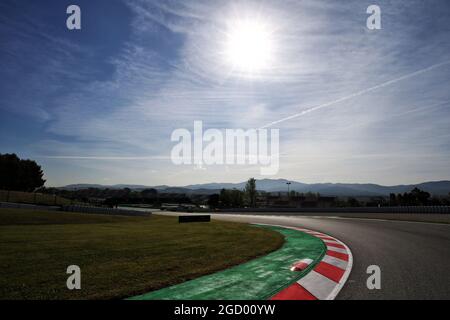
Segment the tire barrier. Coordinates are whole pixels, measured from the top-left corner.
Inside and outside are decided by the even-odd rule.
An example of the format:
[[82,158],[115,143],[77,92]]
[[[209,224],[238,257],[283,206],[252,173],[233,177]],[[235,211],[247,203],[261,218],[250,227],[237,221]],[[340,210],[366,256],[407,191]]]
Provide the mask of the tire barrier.
[[211,220],[211,216],[209,215],[189,215],[187,216],[179,216],[179,223],[184,223],[201,222],[210,222]]

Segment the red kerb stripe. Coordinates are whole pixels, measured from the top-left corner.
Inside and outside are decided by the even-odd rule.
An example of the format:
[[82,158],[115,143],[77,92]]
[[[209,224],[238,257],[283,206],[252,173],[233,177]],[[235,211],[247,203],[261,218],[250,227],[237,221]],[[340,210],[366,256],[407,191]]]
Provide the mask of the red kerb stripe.
[[328,255],[345,261],[348,261],[349,258],[347,254],[342,253],[334,251],[329,250],[325,253]]
[[302,286],[295,282],[295,283],[281,291],[271,298],[270,300],[317,300],[317,298],[304,288]]
[[322,261],[315,267],[314,271],[315,271],[332,280],[337,283],[340,281],[345,272],[346,271],[342,269]]
[[345,249],[345,246],[342,245],[338,243],[329,242],[325,242],[325,244],[329,247],[335,247]]

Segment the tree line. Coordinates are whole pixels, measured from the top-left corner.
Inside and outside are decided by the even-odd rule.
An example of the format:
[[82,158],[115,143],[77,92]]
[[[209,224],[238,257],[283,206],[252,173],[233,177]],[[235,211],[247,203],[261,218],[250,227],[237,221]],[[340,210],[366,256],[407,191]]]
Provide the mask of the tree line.
[[418,188],[414,188],[411,192],[406,192],[402,194],[401,193],[397,194],[390,194],[389,203],[392,206],[418,206],[439,205],[450,205],[450,192],[448,197],[437,197],[433,196],[429,193]]
[[102,188],[91,188],[71,190],[56,188],[42,188],[39,192],[50,194],[54,194],[67,199],[76,200],[81,202],[114,207],[120,204],[143,204],[147,205],[158,206],[164,203],[192,203],[192,199],[186,195],[181,193],[177,194],[173,193],[159,193],[155,188],[149,188],[142,190],[132,190],[129,188],[116,189]]
[[222,189],[219,194],[214,194],[209,197],[208,201],[208,205],[212,208],[216,208],[220,207],[225,208],[256,207],[256,198],[258,194],[256,187],[256,181],[254,178],[250,178],[247,182],[245,187],[243,191],[236,189]]
[[38,188],[43,186],[46,180],[43,179],[44,174],[42,168],[35,161],[27,159],[21,159],[15,154],[0,154],[0,190],[6,190],[31,192]]
[[[49,194],[58,195],[65,198],[86,202],[97,202],[101,204],[112,206],[119,204],[149,204],[157,206],[162,203],[207,204],[212,208],[232,208],[253,207],[257,206],[256,200],[258,195],[262,196],[266,193],[257,191],[255,178],[250,178],[247,182],[244,190],[232,189],[222,189],[218,194],[208,195],[188,195],[180,193],[159,193],[156,189],[150,188],[142,190],[132,190],[128,188],[118,189],[91,188],[76,190],[68,190],[56,188],[43,188],[45,182],[43,170],[35,161],[27,159],[21,159],[15,154],[0,154],[0,190],[5,190],[31,192],[36,191]],[[342,198],[335,197],[331,207],[415,206],[442,205],[450,205],[450,195],[438,197],[420,189],[415,188],[409,192],[394,194],[390,194],[389,198],[383,197],[373,197],[369,200],[361,200],[354,197]],[[306,200],[318,202],[321,198],[320,194],[307,193],[301,194],[295,191],[291,191],[288,196],[289,199],[302,198]]]

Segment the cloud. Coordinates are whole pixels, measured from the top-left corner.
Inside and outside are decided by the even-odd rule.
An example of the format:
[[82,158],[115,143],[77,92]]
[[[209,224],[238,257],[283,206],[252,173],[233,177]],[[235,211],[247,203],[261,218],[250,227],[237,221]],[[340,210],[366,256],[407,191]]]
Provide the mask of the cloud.
[[[33,147],[35,154],[53,161],[83,162],[83,166],[113,173],[117,170],[119,161],[133,179],[122,176],[120,182],[142,182],[155,176],[135,175],[131,173],[136,161],[143,164],[140,169],[155,167],[173,181],[189,184],[196,180],[245,180],[253,168],[230,167],[225,175],[216,168],[201,173],[172,165],[168,158],[171,149],[170,134],[176,128],[192,128],[194,120],[203,120],[205,127],[224,128],[256,128],[269,124],[281,127],[281,176],[313,182],[316,176],[335,180],[383,182],[389,180],[410,181],[412,167],[416,170],[415,179],[444,175],[448,168],[441,160],[449,155],[448,104],[449,65],[441,64],[449,60],[450,36],[445,17],[450,7],[445,1],[435,1],[433,8],[419,1],[411,1],[407,4],[381,1],[383,30],[372,32],[365,28],[367,1],[352,1],[341,4],[334,1],[173,1],[128,0],[123,2],[131,13],[125,20],[113,21],[131,29],[125,40],[116,44],[113,52],[106,57],[101,56],[99,47],[91,43],[67,41],[67,34],[50,36],[46,21],[28,19],[19,23],[15,17],[0,29],[1,34],[12,33],[1,56],[9,56],[7,67],[0,75],[9,79],[24,72],[29,75],[14,88],[14,83],[4,84],[2,107],[8,111],[32,114],[43,122],[45,137]],[[224,35],[230,22],[244,17],[258,17],[271,26],[277,49],[275,59],[268,69],[254,74],[244,74],[232,69],[223,57]],[[412,156],[411,166],[404,165],[405,155]],[[419,156],[424,153],[433,154],[434,158]],[[379,161],[383,156],[390,160],[385,163]],[[435,171],[428,170],[429,165],[435,165]],[[295,169],[300,165],[308,170]]]

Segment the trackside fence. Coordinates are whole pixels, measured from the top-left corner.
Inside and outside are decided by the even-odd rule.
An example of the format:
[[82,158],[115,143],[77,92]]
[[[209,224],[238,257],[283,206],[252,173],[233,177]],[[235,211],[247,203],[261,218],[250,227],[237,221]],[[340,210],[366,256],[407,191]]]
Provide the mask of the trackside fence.
[[152,213],[147,211],[142,211],[122,209],[99,207],[82,206],[76,205],[72,205],[70,206],[62,206],[60,211],[71,212],[81,213],[96,214],[116,215],[137,216],[147,216]]
[[112,215],[135,216],[147,216],[151,215],[151,211],[143,211],[122,209],[99,207],[84,206],[78,205],[56,206],[47,206],[28,204],[18,203],[4,202],[0,202],[0,208],[11,209],[23,209],[39,211],[39,210],[52,211],[72,212],[76,213],[97,214]]
[[74,201],[51,194],[46,194],[35,192],[26,192],[16,191],[0,190],[0,202],[23,203],[28,204],[41,205],[54,206],[67,205],[74,204]]
[[354,207],[332,208],[284,208],[286,207],[278,208],[274,207],[270,208],[244,208],[222,209],[219,211],[225,213],[240,212],[269,213],[277,212],[278,213],[378,213],[419,214],[450,214],[450,206],[402,206],[400,207]]

